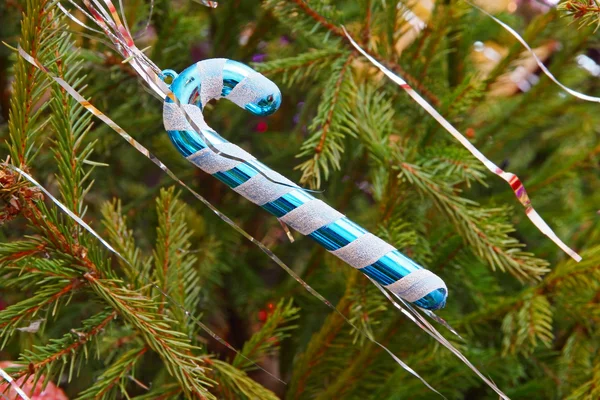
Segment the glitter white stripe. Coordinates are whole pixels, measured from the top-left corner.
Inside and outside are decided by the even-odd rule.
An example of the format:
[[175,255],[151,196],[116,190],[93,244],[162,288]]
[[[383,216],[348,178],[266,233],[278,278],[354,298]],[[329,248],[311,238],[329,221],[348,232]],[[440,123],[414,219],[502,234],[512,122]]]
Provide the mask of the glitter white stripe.
[[374,235],[370,233],[366,233],[347,245],[337,250],[330,252],[353,267],[360,269],[372,264],[391,251],[396,250],[393,246]]
[[300,233],[304,235],[308,235],[318,229],[343,217],[344,215],[335,210],[322,201],[320,200],[314,199],[305,203],[299,207],[291,211],[279,219],[280,220]]
[[209,100],[214,99],[220,99],[223,88],[223,70],[227,59],[219,58],[221,59],[211,59],[200,61],[196,65],[198,72],[201,88],[200,97],[203,108]]
[[420,269],[415,271],[395,282],[384,287],[407,301],[412,302],[416,301],[433,291],[437,289],[445,289],[447,293],[447,288],[443,280],[428,270],[424,269]]
[[[227,171],[242,163],[241,161],[223,157],[219,155],[209,148],[205,148],[187,157],[188,160],[208,174],[214,174],[218,172],[222,172]],[[252,155],[233,143],[227,142],[225,143],[214,143],[213,147],[226,154],[246,161],[250,161],[255,159]]]
[[273,180],[290,185],[288,186],[274,184],[261,175],[256,175],[254,176],[244,183],[233,189],[236,192],[252,202],[260,206],[275,200],[288,193],[296,189],[294,183],[275,171],[269,169],[262,171]]
[[243,108],[249,103],[257,103],[260,99],[261,89],[257,86],[256,82],[263,82],[259,79],[262,75],[256,72],[248,75],[248,76],[235,86],[235,87],[225,98]]
[[183,107],[190,118],[202,129],[211,129],[206,123],[200,108],[192,104],[184,104],[179,106],[173,103],[164,102],[163,109],[163,121],[165,130],[170,131],[190,131],[195,132],[195,129],[193,129],[186,119],[180,107]]

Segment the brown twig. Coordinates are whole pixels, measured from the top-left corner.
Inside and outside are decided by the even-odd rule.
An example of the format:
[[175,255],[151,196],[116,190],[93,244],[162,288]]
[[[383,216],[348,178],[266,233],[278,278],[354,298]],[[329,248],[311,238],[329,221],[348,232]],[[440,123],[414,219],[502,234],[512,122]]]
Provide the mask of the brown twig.
[[372,18],[371,1],[367,0],[366,3],[365,7],[366,9],[365,24],[362,31],[362,41],[364,46],[368,48],[369,41],[371,34],[371,26]]
[[572,15],[574,19],[579,19],[583,17],[587,14],[596,13],[600,14],[600,6],[594,6],[591,1],[587,3],[573,2],[569,2],[561,6],[568,11]]
[[324,17],[319,14],[314,10],[307,4],[302,0],[291,0],[307,14],[325,28],[336,35],[341,37],[345,37],[343,30],[337,26],[327,21]]

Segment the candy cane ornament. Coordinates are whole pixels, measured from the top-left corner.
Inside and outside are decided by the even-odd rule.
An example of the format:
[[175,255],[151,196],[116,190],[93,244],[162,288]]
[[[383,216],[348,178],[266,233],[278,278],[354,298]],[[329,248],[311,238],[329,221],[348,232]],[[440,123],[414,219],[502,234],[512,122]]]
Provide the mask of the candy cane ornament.
[[[281,104],[281,94],[277,86],[261,74],[241,63],[226,59],[211,59],[198,62],[179,74],[171,70],[163,70],[162,75],[163,80],[172,79],[169,88],[176,96],[180,105],[175,104],[168,96],[164,104],[163,113],[164,126],[177,150],[198,168],[220,180],[242,196],[261,207],[298,232],[311,238],[333,254],[403,299],[425,309],[434,310],[444,307],[448,291],[443,280],[405,256],[392,246],[364,229],[322,201],[315,198],[291,181],[267,167],[246,151],[223,138],[206,124],[202,111],[207,102],[213,99],[226,98],[257,116],[266,116],[275,112]],[[185,114],[200,128],[200,134],[193,129]]]

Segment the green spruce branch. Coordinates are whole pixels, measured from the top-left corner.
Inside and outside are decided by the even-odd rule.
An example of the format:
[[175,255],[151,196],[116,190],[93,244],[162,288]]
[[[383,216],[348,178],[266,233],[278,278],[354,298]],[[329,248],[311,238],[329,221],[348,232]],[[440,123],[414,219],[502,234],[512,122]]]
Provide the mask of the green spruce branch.
[[473,202],[458,195],[453,187],[446,182],[436,179],[436,175],[419,165],[402,162],[398,166],[399,178],[405,180],[416,187],[422,195],[432,199],[440,211],[445,214],[463,238],[473,249],[476,255],[485,260],[493,269],[498,268],[502,271],[508,271],[520,280],[537,279],[547,272],[547,262],[519,249],[524,245],[507,235],[515,229],[501,219],[507,214],[504,209],[486,209]]
[[[9,128],[12,139],[9,146],[10,153],[14,163],[18,166],[29,165],[36,152],[33,142],[43,129],[47,121],[42,118],[45,104],[42,99],[49,84],[41,72],[22,58],[18,58],[14,69],[15,81],[13,88],[14,95],[10,99]],[[46,9],[47,1],[43,0],[37,1],[26,1],[25,17],[22,21],[20,45],[25,51],[45,62],[52,57],[47,47],[54,39],[51,33],[54,29],[51,17]]]
[[63,376],[68,368],[68,383],[72,380],[74,376],[79,375],[80,368],[89,356],[90,348],[107,327],[116,318],[116,311],[106,310],[82,322],[82,328],[78,330],[74,329],[59,339],[51,339],[48,344],[41,346],[34,346],[33,350],[28,350],[23,353],[20,362],[26,367],[14,375],[15,378],[35,374],[36,379],[40,379],[40,374],[44,374],[45,383]]
[[112,363],[109,368],[105,370],[92,386],[82,392],[78,398],[79,400],[88,399],[114,399],[121,393],[127,393],[127,386],[132,383],[134,371],[135,366],[147,351],[147,347],[135,347],[122,354],[119,358]]
[[309,81],[318,80],[323,77],[335,61],[345,53],[341,51],[331,50],[315,50],[293,57],[277,59],[272,61],[253,64],[257,71],[272,78],[276,78],[285,85],[289,87],[293,87],[297,85],[307,85]]
[[299,318],[299,308],[294,307],[291,300],[285,301],[283,298],[274,308],[259,331],[252,335],[250,339],[246,341],[241,351],[232,361],[231,365],[241,370],[248,371],[255,369],[255,365],[247,360],[259,360],[265,356],[276,353],[279,348],[282,341],[291,336],[291,331],[295,330],[297,326],[291,324]]
[[311,134],[308,140],[304,142],[297,157],[312,157],[295,168],[302,172],[300,183],[308,184],[313,189],[320,188],[322,177],[327,180],[332,170],[339,170],[341,157],[344,150],[343,141],[346,136],[356,136],[355,132],[347,123],[355,91],[355,86],[351,74],[350,66],[353,56],[349,56],[345,59],[339,59],[332,68],[332,74],[325,86],[323,95],[324,99],[320,104],[317,114],[310,126]]
[[558,10],[562,11],[567,16],[573,18],[573,20],[578,22],[581,27],[596,25],[593,32],[597,31],[600,26],[600,2],[597,0],[566,0],[558,5]]

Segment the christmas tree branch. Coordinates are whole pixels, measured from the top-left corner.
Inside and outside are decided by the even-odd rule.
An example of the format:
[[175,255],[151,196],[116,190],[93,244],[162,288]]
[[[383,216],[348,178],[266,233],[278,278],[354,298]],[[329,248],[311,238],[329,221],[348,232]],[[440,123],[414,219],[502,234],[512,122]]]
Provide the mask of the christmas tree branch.
[[305,84],[307,80],[313,81],[321,77],[327,70],[339,57],[344,55],[345,52],[340,50],[336,51],[327,49],[328,50],[316,50],[307,52],[294,57],[282,58],[267,62],[253,64],[256,70],[267,76],[280,78],[281,82],[289,87]]
[[[319,106],[317,116],[312,122],[310,127],[312,134],[303,144],[297,157],[310,156],[311,158],[295,167],[302,172],[301,183],[307,184],[313,189],[321,187],[321,174],[327,179],[331,169],[339,169],[341,156],[344,150],[342,142],[346,135],[355,136],[354,130],[347,123],[355,91],[355,85],[349,69],[353,56],[352,54],[345,59],[340,59],[333,65],[333,72],[325,87],[323,95],[324,99]],[[347,72],[351,76],[346,76]]]
[[[112,281],[106,281],[102,279],[104,268],[99,268],[88,256],[88,249],[76,243],[64,232],[65,226],[60,227],[53,222],[53,218],[44,218],[43,215],[50,215],[43,204],[26,201],[25,216],[29,218],[33,225],[43,231],[49,249],[53,251],[69,257],[85,268],[84,278],[95,292],[106,301],[139,330],[151,348],[164,358],[170,373],[178,379],[187,393],[194,393],[203,398],[213,398],[203,385],[210,385],[210,380],[205,377],[200,366],[199,358],[186,354],[195,348],[189,344],[185,334],[171,330],[168,324],[169,320],[163,316],[160,321],[155,318],[155,303],[138,294],[119,287]],[[45,288],[34,297],[23,301],[0,313],[0,318],[8,319],[5,328],[13,325],[27,315],[33,315],[46,305],[56,303],[63,296],[82,284],[78,279],[59,289],[45,283]],[[14,307],[16,314],[12,312]]]
[[[198,274],[196,270],[197,258],[189,252],[191,245],[189,239],[192,233],[187,226],[184,210],[184,204],[179,201],[173,187],[161,191],[156,203],[158,219],[157,238],[154,253],[156,279],[164,292],[169,294],[177,303],[183,304],[186,309],[190,310],[196,309],[201,288]],[[180,310],[173,310],[176,318],[184,326],[189,322],[185,313]],[[160,305],[158,311],[163,311]]]
[[[147,347],[136,347],[124,353],[116,360],[112,364],[108,369],[106,369],[95,383],[80,394],[78,400],[89,399],[114,399],[119,393],[126,393],[126,387],[132,370],[139,361],[142,356],[148,351]],[[114,389],[117,387],[118,391]]]
[[[346,37],[342,29],[330,22],[323,16],[307,4],[305,0],[291,0],[299,9],[327,30],[335,35],[344,39],[344,43],[348,46],[349,49],[353,49],[350,43],[345,39]],[[430,91],[426,88],[420,80],[418,80],[408,73],[399,65],[389,60],[385,60],[386,63],[390,68],[401,76],[430,101],[433,105],[438,106],[440,103],[439,99]],[[379,56],[371,52],[370,50],[366,49],[368,54],[376,58]]]
[[241,370],[249,371],[256,368],[254,364],[249,362],[249,360],[259,360],[265,356],[277,350],[281,342],[286,338],[290,336],[290,332],[298,327],[294,325],[289,324],[298,319],[300,309],[293,307],[292,301],[285,301],[283,298],[275,307],[259,331],[254,334],[244,345],[240,353],[236,355],[231,365]]
[[[60,339],[53,339],[47,344],[43,346],[36,346],[34,351],[27,351],[23,354],[21,362],[27,367],[13,375],[17,379],[24,376],[28,379],[31,374],[35,374],[35,380],[39,379],[40,375],[44,373],[46,382],[51,380],[56,376],[62,376],[63,370],[69,365],[69,375],[68,380],[71,381],[78,358],[81,354],[82,349],[84,348],[103,331],[110,322],[114,320],[117,315],[115,311],[106,310],[84,321],[82,330],[73,330]],[[61,366],[57,371],[56,364],[62,362]],[[83,354],[87,358],[87,349]]]
[[[104,203],[101,208],[101,213],[103,217],[103,224],[107,231],[107,238],[112,245],[124,258],[126,262],[119,258],[118,260],[123,270],[129,281],[134,282],[138,281],[141,276],[148,276],[148,271],[151,260],[151,258],[144,259],[141,254],[141,249],[137,247],[135,241],[132,230],[127,227],[127,220],[123,213],[120,200],[113,201]],[[136,265],[139,269],[131,268]]]
[[[85,194],[91,189],[91,184],[84,188],[85,182],[92,172],[93,167],[86,172],[82,166],[89,162],[89,157],[93,150],[94,142],[89,142],[83,148],[81,144],[91,127],[91,115],[57,83],[53,83],[51,92],[53,97],[49,104],[52,112],[51,124],[55,133],[55,138],[52,146],[58,170],[57,178],[60,184],[60,190],[64,203],[77,215],[82,215],[84,211],[83,201]],[[56,61],[51,67],[55,72],[57,76],[69,82],[73,80],[76,90],[82,85],[83,79],[78,77],[81,69],[81,62],[77,52],[72,50],[73,44],[68,33],[64,33],[54,47]],[[61,18],[56,23],[62,23]]]
[[66,301],[64,296],[71,296],[74,290],[80,287],[81,283],[77,280],[64,284],[63,279],[46,279],[43,287],[39,288],[34,295],[18,303],[8,307],[0,313],[0,337],[5,337],[1,347],[5,346],[7,340],[11,335],[17,329],[16,325],[20,322],[28,318],[33,318],[43,309],[52,305],[55,311],[60,301]]
[[563,11],[565,15],[572,17],[574,21],[578,21],[581,27],[595,25],[594,32],[600,27],[600,2],[597,0],[568,0],[558,4],[558,10]]
[[203,358],[191,354],[199,349],[192,345],[186,335],[172,328],[174,321],[164,315],[160,315],[157,303],[133,291],[121,287],[118,281],[99,279],[87,272],[84,276],[89,282],[92,289],[140,332],[148,346],[160,356],[170,374],[178,380],[184,392],[188,395],[208,399],[215,399],[208,389],[213,383],[205,374],[208,368]]
[[[14,96],[10,103],[9,122],[9,128],[12,140],[9,145],[10,152],[13,159],[19,166],[28,165],[33,157],[33,141],[44,124],[39,123],[42,107],[41,101],[48,84],[42,73],[22,58],[18,58],[15,67],[15,74],[16,78],[13,89]],[[27,52],[40,59],[44,59],[50,54],[44,45],[50,40],[51,18],[47,13],[46,6],[47,0],[27,1],[25,16],[22,21],[20,46]]]
[[454,188],[447,183],[439,180],[435,175],[418,165],[402,162],[397,166],[400,171],[399,178],[404,179],[415,187],[419,192],[433,200],[440,211],[444,212],[466,241],[475,249],[475,253],[489,263],[492,268],[499,268],[503,271],[508,271],[520,280],[537,279],[548,271],[546,262],[527,253],[518,250],[521,245],[516,239],[512,239],[508,235],[513,229],[508,223],[502,223],[500,219],[503,213],[502,209],[485,209],[470,201],[457,195]]

